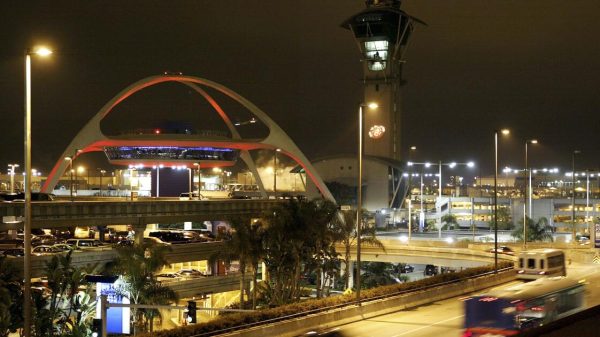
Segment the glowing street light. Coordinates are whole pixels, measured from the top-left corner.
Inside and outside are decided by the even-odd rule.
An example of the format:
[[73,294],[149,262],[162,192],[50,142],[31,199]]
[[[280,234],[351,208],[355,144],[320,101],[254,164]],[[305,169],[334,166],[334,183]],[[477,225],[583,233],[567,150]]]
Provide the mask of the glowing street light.
[[[498,192],[497,189],[498,167],[498,138],[499,130],[494,130],[494,165],[495,169],[494,182],[494,272],[497,273],[498,271],[498,228],[497,217],[498,213],[497,210],[498,206],[497,199]],[[503,135],[507,135],[511,132],[507,129],[503,129],[499,132]]]
[[10,192],[11,194],[14,193],[14,182],[15,168],[20,166],[17,164],[8,164],[9,169],[10,168],[9,172],[10,176]]
[[378,103],[369,103],[367,104],[360,104],[358,114],[358,170],[357,193],[357,214],[356,218],[357,246],[357,255],[356,262],[357,266],[356,283],[357,290],[356,293],[356,299],[360,306],[361,277],[360,278],[361,268],[361,228],[362,216],[361,212],[362,204],[362,196],[363,154],[363,129],[364,113],[363,108],[367,107],[370,109],[378,109]]
[[[31,247],[31,174],[24,175],[24,197],[25,201],[24,206],[24,303],[23,307],[24,321],[23,335],[26,337],[31,337]],[[43,57],[53,54],[49,48],[43,47],[37,47],[32,50],[28,48],[25,53],[25,106],[24,159],[24,172],[31,172],[31,55],[37,55]]]

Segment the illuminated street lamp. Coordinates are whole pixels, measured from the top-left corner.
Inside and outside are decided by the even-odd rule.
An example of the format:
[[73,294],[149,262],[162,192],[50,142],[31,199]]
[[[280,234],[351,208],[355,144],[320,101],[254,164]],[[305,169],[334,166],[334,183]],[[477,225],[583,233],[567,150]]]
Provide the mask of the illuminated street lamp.
[[361,269],[361,227],[362,217],[361,213],[362,203],[362,174],[363,166],[363,127],[364,113],[363,108],[367,107],[370,109],[377,109],[379,104],[371,102],[373,103],[359,105],[358,126],[358,170],[357,193],[357,212],[356,221],[357,243],[357,259],[356,257],[357,271],[356,281],[357,287],[356,298],[360,306],[360,295],[361,279],[360,275]]
[[76,181],[75,189],[75,193],[77,196],[78,192],[78,186],[79,188],[78,181],[78,173],[80,177],[83,177],[83,173],[86,171],[85,167],[81,166],[79,166],[75,172],[75,183]]
[[[472,168],[475,166],[474,162],[470,162],[462,163],[452,162],[444,163],[440,160],[437,165],[438,165],[438,199],[441,203],[442,191],[443,191],[442,178],[442,166],[447,166],[453,168],[459,165],[463,165]],[[408,162],[408,166],[418,165],[422,165],[427,168],[431,167],[432,163],[426,162],[422,163]],[[438,215],[440,215],[440,219],[439,220],[440,224],[438,234],[441,238],[441,210],[437,210]]]
[[497,273],[498,271],[498,226],[497,217],[498,213],[497,210],[498,206],[497,197],[498,193],[497,189],[498,167],[498,134],[499,132],[503,135],[507,135],[511,132],[507,129],[503,129],[499,131],[495,129],[494,134],[494,165],[495,169],[494,180],[494,272]]
[[281,150],[280,148],[276,148],[274,154],[274,162],[273,169],[274,187],[273,186],[274,196],[276,200],[277,198],[277,153],[282,151]]
[[193,163],[193,165],[197,168],[198,180],[198,195],[197,197],[199,201],[201,198],[201,178],[200,163]]
[[572,201],[571,205],[572,211],[572,218],[571,216],[572,224],[572,236],[571,240],[574,244],[576,241],[576,230],[575,203],[575,157],[576,155],[581,153],[582,152],[578,150],[574,150],[572,153],[572,171],[571,175],[572,179]]
[[[25,201],[24,206],[24,304],[23,308],[24,314],[24,320],[23,335],[26,337],[31,337],[31,267],[30,269],[31,258],[31,174],[24,175],[24,197]],[[38,55],[44,57],[53,53],[50,49],[44,47],[40,47],[32,50],[28,48],[25,53],[25,107],[24,158],[24,172],[31,173],[31,55]]]
[[532,217],[532,200],[531,181],[531,174],[530,170],[528,166],[528,144],[536,144],[539,142],[535,139],[530,140],[526,140],[525,145],[525,171],[524,169],[525,177],[525,184],[524,207],[523,232],[523,249],[527,249],[527,238],[526,234],[527,222],[527,210],[528,198],[529,200],[529,216]]
[[11,194],[14,193],[14,182],[15,168],[20,166],[17,164],[8,164],[9,169],[10,168],[9,172],[10,176],[10,192]]

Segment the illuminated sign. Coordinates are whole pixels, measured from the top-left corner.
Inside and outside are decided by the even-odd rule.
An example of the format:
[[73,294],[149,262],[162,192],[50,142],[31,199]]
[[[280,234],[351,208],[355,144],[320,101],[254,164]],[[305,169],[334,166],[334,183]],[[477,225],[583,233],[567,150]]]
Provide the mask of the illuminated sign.
[[[107,295],[108,303],[118,303],[129,304],[130,302],[123,292],[124,287],[124,283],[120,278],[114,283],[104,283],[100,282],[96,283],[96,293],[97,299],[96,318],[101,318],[100,297],[102,295]],[[107,307],[106,321],[107,333],[128,334],[130,333],[130,308],[126,307]]]
[[600,224],[596,224],[594,225],[595,229],[594,244],[595,249],[596,248],[600,248]]
[[370,138],[374,139],[378,139],[382,137],[384,135],[385,131],[385,127],[381,125],[373,125],[369,130],[368,134]]

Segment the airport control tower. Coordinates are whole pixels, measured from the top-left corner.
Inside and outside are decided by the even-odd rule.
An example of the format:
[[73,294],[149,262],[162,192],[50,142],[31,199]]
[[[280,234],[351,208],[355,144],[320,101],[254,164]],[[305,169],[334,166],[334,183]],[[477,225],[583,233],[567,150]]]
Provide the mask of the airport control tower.
[[400,160],[402,151],[401,142],[401,96],[403,56],[407,48],[410,37],[416,23],[425,23],[401,11],[401,0],[367,0],[365,9],[343,22],[342,27],[348,29],[352,32],[361,52],[363,67],[364,99],[362,104],[376,102],[379,106],[376,110],[364,109],[364,151],[365,155],[385,158],[395,160]]

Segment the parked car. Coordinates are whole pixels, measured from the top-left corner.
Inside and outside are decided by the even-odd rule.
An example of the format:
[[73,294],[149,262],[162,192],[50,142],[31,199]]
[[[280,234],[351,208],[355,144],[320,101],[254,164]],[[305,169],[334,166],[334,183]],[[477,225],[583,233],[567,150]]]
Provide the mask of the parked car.
[[176,279],[182,277],[182,275],[176,272],[166,272],[156,275],[158,281],[168,281]]
[[98,240],[94,239],[70,239],[66,241],[66,244],[75,247],[79,249],[83,249],[98,248],[104,246],[104,244]]
[[59,253],[60,251],[52,246],[45,245],[41,245],[36,247],[32,248],[32,255],[38,256],[53,255]]
[[[500,254],[514,255],[514,251],[509,247],[505,246],[499,246],[497,250],[497,253]],[[494,253],[495,252],[495,248],[491,248],[489,251],[490,253]]]
[[424,275],[429,276],[434,276],[438,274],[438,268],[435,266],[431,264],[427,264],[424,271]]
[[2,254],[7,257],[19,257],[24,256],[24,249],[22,248],[14,248],[12,249],[8,249],[3,251]]
[[76,247],[69,245],[65,243],[58,243],[60,244],[55,244],[51,247],[53,247],[59,251],[63,252],[67,252],[78,249]]
[[65,240],[69,239],[73,237],[73,234],[67,229],[63,229],[54,229],[52,232],[52,233],[57,239],[58,240]]
[[158,238],[163,241],[166,242],[173,244],[188,243],[192,241],[190,239],[185,237],[183,231],[169,231],[163,230],[161,231],[157,231],[151,232],[149,233],[149,237],[153,237]]
[[54,235],[48,234],[44,234],[40,235],[37,235],[38,242],[37,240],[36,245],[46,245],[50,246],[55,244],[59,242],[58,241],[57,239]]
[[179,200],[208,200],[209,199],[203,196],[203,195],[196,192],[193,192],[192,194],[192,198],[190,199],[190,193],[188,192],[184,192],[186,193],[181,193],[179,197]]
[[159,245],[171,245],[171,243],[167,242],[164,241],[159,238],[155,237],[144,237],[143,239],[144,243],[149,243]]
[[403,271],[400,272],[407,273],[412,273],[414,270],[414,266],[406,264],[405,266],[404,264],[404,268]]
[[189,269],[180,269],[178,272],[179,275],[181,275],[181,277],[194,278],[202,277],[206,276],[206,274],[195,269],[191,269],[187,268]]
[[[31,192],[31,200],[34,201],[54,201],[55,197],[55,195],[54,194],[39,192]],[[2,194],[1,193],[0,198],[5,201],[20,202],[24,202],[25,196],[26,195],[22,192],[14,194]]]

